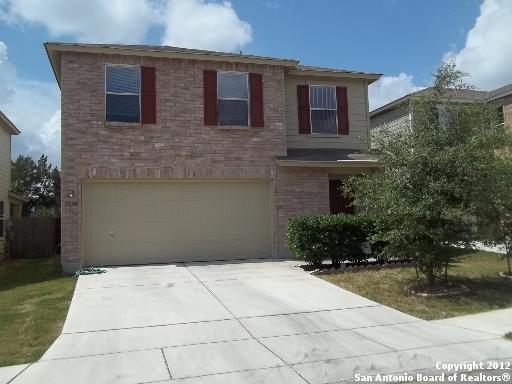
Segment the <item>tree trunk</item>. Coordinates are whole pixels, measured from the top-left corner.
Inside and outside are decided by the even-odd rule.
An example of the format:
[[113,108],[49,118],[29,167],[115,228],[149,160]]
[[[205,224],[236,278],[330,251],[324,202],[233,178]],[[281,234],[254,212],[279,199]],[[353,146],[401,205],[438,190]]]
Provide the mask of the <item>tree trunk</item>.
[[430,266],[430,265],[426,267],[425,274],[427,278],[428,284],[431,286],[435,286],[436,284],[435,277],[434,266]]

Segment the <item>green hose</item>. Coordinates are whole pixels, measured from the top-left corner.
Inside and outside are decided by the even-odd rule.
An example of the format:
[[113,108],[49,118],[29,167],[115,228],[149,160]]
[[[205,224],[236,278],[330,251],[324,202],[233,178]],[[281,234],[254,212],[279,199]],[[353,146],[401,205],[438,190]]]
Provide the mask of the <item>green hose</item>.
[[106,270],[95,267],[84,267],[86,268],[82,268],[76,271],[74,276],[86,275],[99,274],[105,273],[107,272]]

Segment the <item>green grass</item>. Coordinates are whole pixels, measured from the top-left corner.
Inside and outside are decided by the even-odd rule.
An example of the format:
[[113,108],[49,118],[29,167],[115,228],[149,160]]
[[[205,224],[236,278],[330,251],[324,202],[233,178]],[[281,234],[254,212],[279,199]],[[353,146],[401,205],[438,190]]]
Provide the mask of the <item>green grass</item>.
[[350,272],[318,276],[323,279],[343,288],[372,300],[420,318],[428,320],[440,319],[510,307],[512,307],[512,282],[498,276],[499,272],[506,270],[506,263],[500,255],[487,252],[464,253],[461,263],[448,272],[452,283],[466,285],[472,292],[463,296],[445,297],[421,297],[408,294],[404,288],[416,279],[414,268],[409,267],[403,268]]
[[59,261],[53,257],[52,259],[30,260],[10,260],[0,261],[0,366],[2,366],[32,362],[39,359],[59,334],[66,316],[77,279],[62,274]]

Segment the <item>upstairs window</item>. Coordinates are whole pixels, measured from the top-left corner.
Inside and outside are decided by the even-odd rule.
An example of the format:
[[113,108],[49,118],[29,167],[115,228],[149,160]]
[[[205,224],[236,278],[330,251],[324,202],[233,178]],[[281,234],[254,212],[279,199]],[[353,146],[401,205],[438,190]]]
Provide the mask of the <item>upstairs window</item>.
[[106,94],[106,121],[111,122],[116,122],[139,123],[141,120],[140,106],[141,102],[140,97],[141,72],[139,66],[123,65],[106,65],[106,72],[105,90]]
[[310,118],[311,118],[311,133],[338,134],[337,117],[337,110],[336,87],[332,86],[324,86],[310,85],[309,90]]
[[218,113],[218,124],[222,126],[230,125],[237,126],[249,126],[249,94],[248,73],[224,72],[219,72],[217,75]]

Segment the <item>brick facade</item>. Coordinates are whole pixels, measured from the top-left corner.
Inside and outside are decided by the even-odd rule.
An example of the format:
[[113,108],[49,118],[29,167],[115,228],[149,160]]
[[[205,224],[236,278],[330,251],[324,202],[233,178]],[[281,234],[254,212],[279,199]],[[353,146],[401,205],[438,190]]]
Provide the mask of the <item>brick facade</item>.
[[[88,54],[84,53],[65,53],[62,57],[62,224],[62,260],[66,270],[73,270],[80,266],[83,260],[81,245],[81,184],[84,179],[185,179],[190,178],[213,179],[259,179],[274,180],[276,171],[275,158],[286,154],[286,145],[284,119],[284,71],[281,67],[159,58]],[[203,69],[231,70],[263,73],[265,105],[264,103],[265,128],[233,129],[203,125]],[[157,125],[104,123],[104,68],[107,63],[137,64],[155,67],[157,80]],[[74,196],[69,198],[70,190]]]
[[302,214],[329,213],[329,178],[326,168],[279,167],[277,172],[276,183],[276,187],[274,201],[276,237],[276,246],[277,254],[281,257],[292,257],[287,247],[287,242],[286,235],[288,218]]
[[[327,170],[314,168],[281,168],[276,165],[276,156],[286,156],[286,146],[284,69],[278,66],[135,56],[64,52],[61,61],[62,128],[62,262],[66,271],[73,271],[83,265],[81,210],[81,190],[83,182],[90,179],[113,180],[128,180],[225,179],[257,179],[271,181],[273,194],[274,257],[290,256],[286,244],[286,224],[290,216],[302,213],[329,212],[329,207]],[[205,126],[203,120],[203,69],[255,72],[263,74],[264,118],[265,126],[261,128],[244,128]],[[105,65],[117,63],[151,66],[156,68],[157,124],[151,125],[106,123],[104,101]]]

